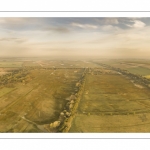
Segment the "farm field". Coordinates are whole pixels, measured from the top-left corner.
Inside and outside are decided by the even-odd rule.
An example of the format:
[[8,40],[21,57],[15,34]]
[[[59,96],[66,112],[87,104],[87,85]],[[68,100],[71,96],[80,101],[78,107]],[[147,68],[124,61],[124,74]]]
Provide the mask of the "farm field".
[[129,80],[122,76],[118,74],[113,74],[112,73],[108,74],[92,75],[88,74],[86,78],[84,90],[80,102],[77,113],[72,123],[71,128],[69,132],[107,132],[150,132],[150,126],[149,128],[150,120],[150,97],[149,90],[145,88],[141,88],[136,86]]
[[134,74],[136,74],[144,76],[150,75],[150,69],[143,67],[134,67],[132,68],[127,68],[128,71]]
[[0,68],[17,68],[22,67],[22,63],[24,62],[20,62],[16,61],[18,62],[12,61],[0,61]]
[[129,72],[133,74],[140,75],[144,77],[149,78],[150,74],[150,61],[148,60],[141,60],[143,59],[139,60],[141,59],[137,60],[136,59],[134,60],[130,60],[124,59],[126,60],[121,59],[117,60],[111,60],[107,59],[109,60],[99,61],[101,60],[93,61],[99,63],[103,63],[110,66],[117,68],[124,69],[122,70],[127,70]]
[[[113,132],[150,132],[150,95],[148,83],[149,73],[148,62],[146,63],[147,68],[142,61],[136,62],[130,62],[126,60],[81,60],[77,61],[73,60],[55,60],[23,58],[25,59],[18,59],[18,67],[11,67],[16,61],[5,60],[5,66],[0,68],[1,75],[0,80],[0,132],[21,133],[37,133],[42,132],[46,133],[65,132],[77,133],[93,132],[104,133]],[[110,67],[105,66],[105,64],[123,70],[127,70],[132,73],[127,75],[121,73]],[[57,122],[61,120],[61,124],[57,127],[51,127]],[[142,76],[147,78],[147,80],[142,80]],[[136,78],[139,74],[141,78]],[[70,116],[65,116],[68,112]],[[76,98],[71,99],[72,96]]]
[[82,69],[55,69],[57,70],[49,69],[50,70],[42,69],[30,69],[25,77],[24,82],[16,82],[12,88],[1,87],[0,92],[0,132],[54,132],[50,130],[46,130],[45,126],[50,124],[52,122],[58,119],[60,113],[64,108],[66,101],[65,99],[75,92],[75,86],[76,82],[80,79],[82,73]]

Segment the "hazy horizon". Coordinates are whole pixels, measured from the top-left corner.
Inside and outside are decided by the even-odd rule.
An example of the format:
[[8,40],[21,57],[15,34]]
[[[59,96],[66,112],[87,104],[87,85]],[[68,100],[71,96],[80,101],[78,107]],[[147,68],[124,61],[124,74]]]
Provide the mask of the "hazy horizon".
[[77,58],[81,57],[90,58],[90,57],[97,58],[135,58],[148,59],[150,54],[150,44],[149,40],[150,34],[150,18],[127,18],[123,17],[117,18],[78,18],[49,18],[43,17],[33,18],[29,17],[23,18],[17,18],[14,17],[10,18],[0,18],[0,42],[1,52],[0,57],[59,57],[63,58],[68,57],[72,58],[76,57]]

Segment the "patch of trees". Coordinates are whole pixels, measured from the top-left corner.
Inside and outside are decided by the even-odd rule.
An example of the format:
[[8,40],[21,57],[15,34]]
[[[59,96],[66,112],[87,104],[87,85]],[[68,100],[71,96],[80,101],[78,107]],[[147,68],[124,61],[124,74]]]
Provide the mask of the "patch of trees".
[[25,83],[25,78],[28,73],[28,71],[27,70],[19,69],[17,70],[15,70],[8,74],[4,75],[0,77],[0,85],[3,86],[10,87],[14,87],[14,85],[13,84],[17,82],[23,82],[24,81]]
[[55,121],[51,123],[49,127],[54,130],[55,129],[59,131],[57,132],[63,132],[65,130],[69,130],[71,126],[71,120],[69,120],[72,116],[74,113],[76,108],[75,105],[77,105],[78,101],[79,100],[77,100],[80,95],[79,92],[82,92],[83,82],[84,84],[86,73],[87,73],[87,69],[85,68],[83,71],[83,72],[79,80],[75,83],[75,87],[77,87],[74,89],[78,89],[78,91],[74,91],[74,93],[73,93],[67,98],[66,99],[67,102],[66,103],[63,110],[60,112],[58,120]]

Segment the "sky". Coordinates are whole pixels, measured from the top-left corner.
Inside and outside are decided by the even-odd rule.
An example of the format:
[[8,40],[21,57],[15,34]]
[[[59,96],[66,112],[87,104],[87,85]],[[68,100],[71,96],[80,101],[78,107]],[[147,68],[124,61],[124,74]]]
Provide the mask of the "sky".
[[37,57],[44,56],[48,57],[59,56],[68,56],[77,57],[81,56],[85,57],[87,56],[91,58],[95,56],[101,58],[150,58],[150,18],[127,18],[123,17],[115,18],[114,17],[108,18],[107,17],[101,18],[93,18],[88,17],[74,18],[75,17],[68,18],[64,18],[52,17],[48,18],[44,17],[35,17],[37,18],[27,17],[20,18],[10,17],[12,18],[0,17],[0,57]]

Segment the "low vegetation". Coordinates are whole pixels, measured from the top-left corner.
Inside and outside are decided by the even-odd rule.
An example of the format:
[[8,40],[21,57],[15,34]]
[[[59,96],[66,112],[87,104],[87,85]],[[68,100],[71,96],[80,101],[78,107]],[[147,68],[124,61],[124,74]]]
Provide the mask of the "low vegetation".
[[150,83],[149,76],[150,72],[148,66],[150,63],[138,60],[134,61],[124,60],[84,60],[80,61],[66,60],[53,60],[32,58],[23,58],[18,61],[7,59],[0,61],[0,120],[0,132],[70,132],[150,132],[149,122],[150,124],[150,96],[149,92],[150,88]]

